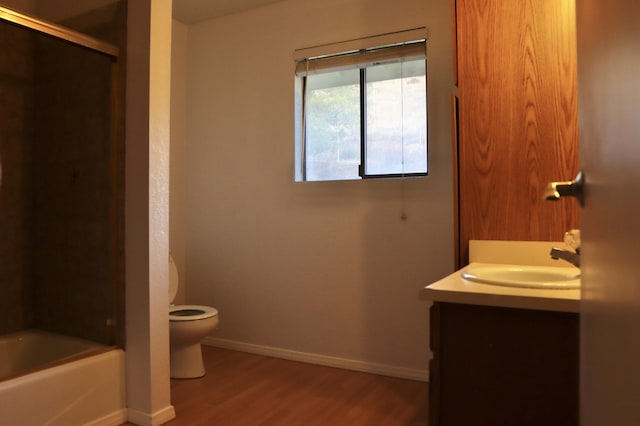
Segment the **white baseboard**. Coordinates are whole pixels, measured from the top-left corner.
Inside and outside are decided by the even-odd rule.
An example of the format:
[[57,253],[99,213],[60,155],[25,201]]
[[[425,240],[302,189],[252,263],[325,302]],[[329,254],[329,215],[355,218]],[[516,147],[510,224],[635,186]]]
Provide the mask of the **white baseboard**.
[[413,369],[395,366],[329,356],[272,347],[212,337],[205,337],[201,343],[205,345],[278,358],[320,365],[351,370],[393,377],[427,382],[429,378],[428,370]]
[[117,426],[122,424],[127,421],[127,409],[122,409],[108,415],[92,421],[86,424],[85,426]]
[[159,426],[175,418],[176,416],[173,404],[166,407],[153,413],[148,413],[132,409],[127,409],[127,421],[142,426]]

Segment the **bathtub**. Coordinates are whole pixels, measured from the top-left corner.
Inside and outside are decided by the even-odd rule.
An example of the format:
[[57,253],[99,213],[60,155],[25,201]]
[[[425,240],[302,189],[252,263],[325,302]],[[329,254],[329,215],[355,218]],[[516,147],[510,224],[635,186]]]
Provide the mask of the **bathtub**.
[[124,351],[90,342],[35,330],[28,330],[0,337],[0,404],[0,425],[40,426],[45,425],[84,425],[103,426],[118,425],[126,421],[124,385]]

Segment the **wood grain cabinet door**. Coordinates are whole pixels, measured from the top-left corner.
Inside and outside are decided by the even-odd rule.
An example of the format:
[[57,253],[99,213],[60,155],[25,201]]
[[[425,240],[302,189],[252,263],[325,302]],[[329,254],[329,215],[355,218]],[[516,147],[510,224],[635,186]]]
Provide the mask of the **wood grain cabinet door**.
[[574,178],[578,169],[577,105],[575,6],[574,1],[532,0],[527,2],[494,0],[456,0],[454,4],[456,17],[459,112],[459,206],[460,264],[467,264],[468,239],[560,241],[564,232],[579,226],[579,208],[575,200],[561,200],[555,203],[546,202],[541,197],[547,182]]

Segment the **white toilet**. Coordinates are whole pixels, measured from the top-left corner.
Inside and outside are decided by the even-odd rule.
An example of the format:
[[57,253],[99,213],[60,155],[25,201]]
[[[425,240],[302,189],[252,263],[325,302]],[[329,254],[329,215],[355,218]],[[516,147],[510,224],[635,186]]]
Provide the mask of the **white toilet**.
[[171,305],[177,293],[179,281],[178,271],[173,258],[169,255],[169,299],[170,345],[170,378],[195,378],[205,376],[205,371],[202,356],[200,341],[215,329],[219,321],[218,311],[212,307],[196,305]]

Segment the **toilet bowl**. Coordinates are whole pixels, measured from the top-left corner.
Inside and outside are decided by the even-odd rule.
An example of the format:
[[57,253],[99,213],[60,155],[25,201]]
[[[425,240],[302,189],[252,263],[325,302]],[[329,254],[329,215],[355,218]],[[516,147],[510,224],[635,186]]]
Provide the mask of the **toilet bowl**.
[[195,378],[204,376],[205,372],[202,356],[200,341],[215,329],[219,321],[218,311],[211,307],[199,305],[171,305],[176,295],[179,282],[179,275],[173,258],[169,255],[169,295],[170,351],[170,378]]

